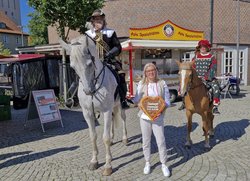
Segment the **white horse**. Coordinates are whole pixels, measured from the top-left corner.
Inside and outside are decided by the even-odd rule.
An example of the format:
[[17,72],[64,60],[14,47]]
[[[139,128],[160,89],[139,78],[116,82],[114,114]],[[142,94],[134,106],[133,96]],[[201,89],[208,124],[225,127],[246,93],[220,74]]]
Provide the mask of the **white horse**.
[[70,56],[70,65],[75,71],[78,75],[80,79],[79,80],[78,96],[80,104],[82,109],[83,115],[87,123],[89,128],[89,132],[93,147],[92,158],[90,162],[89,169],[94,170],[98,168],[98,161],[97,157],[98,153],[98,150],[96,142],[97,138],[97,135],[95,127],[95,112],[97,111],[103,113],[104,120],[104,124],[103,141],[105,145],[106,151],[106,162],[104,168],[103,175],[111,175],[112,171],[111,161],[112,159],[110,148],[112,141],[113,135],[112,114],[113,112],[113,119],[114,123],[119,123],[116,121],[122,120],[123,126],[123,136],[122,138],[124,143],[127,143],[127,133],[125,121],[126,117],[125,112],[121,107],[119,94],[115,100],[114,94],[117,87],[117,82],[114,76],[107,66],[106,66],[98,59],[96,47],[94,41],[86,35],[82,36],[72,40],[71,45],[61,42],[62,46],[69,52]]

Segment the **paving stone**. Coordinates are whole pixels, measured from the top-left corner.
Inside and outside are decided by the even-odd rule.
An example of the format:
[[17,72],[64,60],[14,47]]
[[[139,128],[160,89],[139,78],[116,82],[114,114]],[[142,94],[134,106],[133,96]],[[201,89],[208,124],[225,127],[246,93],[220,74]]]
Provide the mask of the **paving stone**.
[[201,119],[199,115],[194,115],[193,118],[191,138],[193,142],[191,149],[185,149],[184,146],[187,132],[185,111],[178,111],[181,102],[177,102],[171,107],[167,109],[164,122],[165,126],[165,134],[168,153],[168,165],[172,173],[171,178],[165,178],[162,173],[159,161],[159,156],[157,146],[153,137],[152,142],[152,153],[151,158],[152,172],[148,175],[143,175],[143,169],[145,162],[142,151],[141,134],[139,122],[137,115],[138,109],[134,108],[126,110],[128,135],[129,139],[127,147],[121,143],[121,127],[115,130],[114,144],[111,148],[113,159],[112,163],[113,171],[112,175],[107,177],[102,176],[103,167],[105,163],[105,150],[102,138],[103,128],[103,119],[102,115],[96,128],[98,136],[97,141],[99,152],[98,158],[100,166],[96,171],[91,171],[87,169],[92,155],[92,146],[90,141],[88,127],[83,117],[80,109],[69,110],[67,109],[61,109],[64,124],[65,128],[60,128],[59,124],[55,123],[49,123],[45,125],[46,132],[42,133],[39,120],[32,120],[27,122],[27,128],[24,129],[23,122],[26,114],[26,110],[12,110],[12,116],[13,120],[0,122],[0,181],[52,180],[57,181],[62,180],[76,181],[79,180],[108,181],[119,180],[117,181],[152,180],[191,180],[195,181],[204,180],[213,180],[217,181],[232,180],[250,180],[250,164],[249,160],[250,154],[250,113],[249,109],[250,103],[250,86],[241,86],[241,95],[232,99],[222,99],[220,107],[221,115],[214,118],[215,137],[210,139],[211,151],[204,151],[204,139],[201,127]]

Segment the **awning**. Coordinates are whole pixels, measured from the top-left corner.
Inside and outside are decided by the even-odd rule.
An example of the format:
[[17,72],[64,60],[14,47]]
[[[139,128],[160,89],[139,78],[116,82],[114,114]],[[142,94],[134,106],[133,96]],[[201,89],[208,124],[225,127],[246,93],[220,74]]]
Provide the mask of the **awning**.
[[177,49],[194,50],[198,43],[198,41],[172,41],[154,40],[136,40],[130,39],[126,41],[121,43],[123,49],[125,49],[129,47],[129,43],[131,43],[131,46],[134,47],[152,48],[160,48]]
[[0,59],[0,64],[3,63],[9,63],[20,62],[28,60],[42,58],[46,56],[43,54],[20,54],[16,57],[13,57]]

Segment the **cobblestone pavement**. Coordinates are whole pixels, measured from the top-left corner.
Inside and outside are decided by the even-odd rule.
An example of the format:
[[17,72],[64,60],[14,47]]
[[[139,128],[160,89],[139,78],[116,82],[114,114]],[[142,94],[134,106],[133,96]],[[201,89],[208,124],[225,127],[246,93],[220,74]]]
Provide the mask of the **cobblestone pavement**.
[[152,173],[149,175],[143,175],[144,160],[141,147],[141,136],[138,118],[137,117],[137,108],[126,109],[129,144],[126,146],[121,143],[121,129],[117,129],[115,133],[115,143],[112,147],[113,160],[112,163],[114,173],[110,177],[104,177],[101,175],[105,159],[104,146],[102,142],[102,135],[103,125],[102,119],[99,120],[100,124],[97,128],[98,135],[99,157],[100,167],[95,171],[89,171],[88,166],[91,156],[91,145],[86,123],[83,118],[82,113],[78,110],[61,110],[62,115],[65,128],[61,128],[59,122],[47,123],[45,126],[46,133],[42,133],[40,124],[38,120],[29,121],[26,130],[23,126],[26,110],[12,110],[13,121],[0,121],[0,180],[6,181],[47,180],[131,180],[192,180],[196,181],[204,180],[208,181],[215,180],[219,181],[228,180],[236,180],[243,181],[250,180],[250,98],[250,87],[241,87],[241,94],[237,98],[231,99],[223,99],[220,107],[221,115],[216,117],[214,122],[215,130],[215,136],[210,142],[212,149],[209,151],[204,151],[204,137],[202,136],[201,119],[197,114],[193,119],[193,131],[191,135],[193,142],[192,149],[185,149],[184,146],[186,134],[186,121],[185,112],[176,110],[180,106],[180,102],[178,102],[168,109],[165,119],[165,129],[166,141],[169,158],[167,163],[172,173],[171,178],[164,178],[162,174],[156,144],[154,139],[152,146]]

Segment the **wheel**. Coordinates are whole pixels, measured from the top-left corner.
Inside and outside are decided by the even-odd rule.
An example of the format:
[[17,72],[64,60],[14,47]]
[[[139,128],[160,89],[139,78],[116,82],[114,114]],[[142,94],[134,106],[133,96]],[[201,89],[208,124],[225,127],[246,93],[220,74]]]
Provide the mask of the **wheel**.
[[169,90],[170,96],[170,102],[172,103],[176,101],[177,96],[177,92],[174,90]]
[[231,95],[239,95],[240,91],[239,85],[238,87],[236,84],[232,84],[228,87],[228,91],[229,91]]

